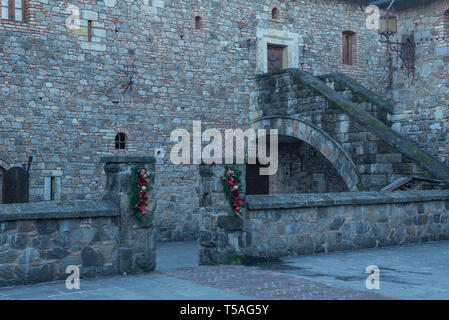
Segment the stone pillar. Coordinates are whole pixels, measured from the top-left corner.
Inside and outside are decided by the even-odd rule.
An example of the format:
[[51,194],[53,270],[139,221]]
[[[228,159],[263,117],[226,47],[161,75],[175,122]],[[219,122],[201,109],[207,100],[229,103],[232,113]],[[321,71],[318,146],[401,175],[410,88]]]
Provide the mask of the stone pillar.
[[[242,256],[246,241],[244,230],[244,222],[243,218],[236,215],[233,211],[224,191],[222,178],[225,172],[225,165],[200,165],[200,174],[201,178],[200,185],[200,211],[199,233],[200,251],[199,263],[202,265],[212,265],[222,263],[232,256]],[[232,166],[242,170],[242,190],[244,190],[245,165],[236,165]]]
[[130,206],[130,201],[133,187],[131,174],[133,168],[146,168],[151,178],[151,182],[154,182],[155,170],[155,157],[141,156],[123,155],[125,156],[115,156],[105,157],[100,160],[104,163],[104,168],[106,175],[106,184],[104,200],[111,200],[117,203],[120,207],[120,242],[118,262],[118,269],[121,274],[133,271],[151,271],[155,270],[156,264],[156,236],[153,223],[154,219],[154,212],[156,201],[154,189],[154,185],[148,194],[149,198],[146,214],[141,221],[136,218],[135,213]]

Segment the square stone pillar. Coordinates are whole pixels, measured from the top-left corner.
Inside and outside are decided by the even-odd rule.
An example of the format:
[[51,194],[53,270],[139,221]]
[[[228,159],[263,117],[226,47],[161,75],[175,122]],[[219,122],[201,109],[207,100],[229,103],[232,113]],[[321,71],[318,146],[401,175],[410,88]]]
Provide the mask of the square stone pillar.
[[[111,156],[100,159],[104,164],[104,168],[106,176],[106,184],[104,200],[110,200],[116,202],[120,207],[120,244],[118,262],[118,269],[121,274],[133,271],[154,271],[156,266],[156,236],[153,223],[154,219],[154,211],[156,203],[155,193],[153,184],[155,180],[155,161],[154,157],[146,156],[122,155],[124,156]],[[130,203],[133,189],[132,182],[132,169],[147,168],[152,186],[148,193],[149,198],[145,216],[140,221],[135,215],[135,211],[131,208]]]
[[[200,218],[199,227],[200,231],[199,236],[200,247],[199,260],[200,265],[213,265],[222,263],[232,256],[243,256],[246,243],[244,228],[244,219],[233,212],[230,202],[224,192],[223,179],[225,172],[225,165],[210,165],[202,164],[199,168],[201,180],[200,185],[201,192],[200,199]],[[232,165],[242,171],[242,190],[245,190],[245,165]]]

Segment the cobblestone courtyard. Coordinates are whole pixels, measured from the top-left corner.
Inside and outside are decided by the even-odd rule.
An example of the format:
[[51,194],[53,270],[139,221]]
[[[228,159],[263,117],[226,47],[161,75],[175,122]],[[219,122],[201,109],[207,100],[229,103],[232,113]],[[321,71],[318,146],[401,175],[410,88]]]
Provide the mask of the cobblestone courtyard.
[[[133,275],[81,280],[81,289],[73,291],[66,290],[64,282],[56,282],[39,285],[5,288],[0,288],[0,299],[177,299],[209,299],[213,300],[246,299],[406,299],[449,299],[449,242],[405,246],[308,256],[285,258],[276,263],[254,266],[235,266],[197,267],[196,259],[197,244],[192,242],[160,244],[158,250],[158,271],[150,274]],[[380,290],[365,290],[365,268],[369,265],[377,265],[380,269]]]

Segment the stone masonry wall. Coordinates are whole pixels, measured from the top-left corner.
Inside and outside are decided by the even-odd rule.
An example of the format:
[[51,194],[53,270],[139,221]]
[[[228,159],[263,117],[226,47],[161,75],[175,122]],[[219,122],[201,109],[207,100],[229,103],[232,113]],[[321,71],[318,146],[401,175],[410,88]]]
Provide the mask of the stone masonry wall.
[[[415,80],[409,78],[406,70],[400,69],[395,72],[393,98],[395,109],[395,113],[392,118],[393,124],[392,128],[403,135],[407,135],[424,149],[443,162],[449,163],[449,87],[448,83],[449,75],[449,31],[444,14],[449,8],[449,0],[440,0],[428,6],[407,10],[398,14],[398,31],[399,39],[413,32],[416,44]],[[403,62],[399,61],[398,67],[402,67]]]
[[220,186],[223,167],[217,166],[202,166],[200,169],[203,187],[203,194],[208,201],[203,204],[200,228],[200,264],[222,263],[231,257],[239,256],[247,260],[273,259],[283,256],[320,253],[333,251],[380,247],[432,241],[449,241],[449,191],[445,190],[394,192],[358,192],[315,194],[263,195],[251,195],[245,197],[246,210],[240,218],[230,210]]
[[43,202],[31,204],[0,205],[0,287],[5,286],[29,284],[59,280],[64,280],[70,275],[65,273],[67,266],[74,265],[80,267],[80,277],[93,277],[103,275],[118,274],[119,226],[119,208],[111,202],[97,201],[76,201],[71,203],[62,204],[54,202]]
[[269,194],[304,193],[341,192],[348,191],[344,181],[342,180],[337,171],[327,159],[317,150],[306,143],[297,141],[289,143],[280,143],[278,151],[279,165],[278,172],[274,175],[269,177]]
[[66,267],[72,265],[80,267],[80,277],[91,277],[106,275],[130,273],[136,271],[154,271],[156,266],[156,237],[154,225],[154,209],[157,204],[153,187],[148,192],[146,215],[140,219],[136,218],[134,210],[129,206],[133,188],[131,172],[133,168],[147,168],[152,184],[154,180],[155,159],[151,157],[135,156],[116,156],[102,158],[106,175],[106,192],[103,200],[78,200],[61,202],[52,201],[21,204],[0,204],[0,286],[27,284],[67,279]]
[[[23,23],[0,21],[0,160],[11,166],[24,164],[30,154],[35,157],[31,170],[31,196],[33,201],[43,200],[44,177],[57,174],[61,181],[61,200],[100,199],[105,186],[99,159],[103,156],[124,153],[152,154],[155,149],[162,148],[162,155],[157,166],[158,204],[155,222],[160,240],[183,240],[196,238],[198,233],[199,200],[197,194],[199,176],[196,166],[172,166],[168,158],[171,144],[168,138],[174,128],[191,128],[192,120],[201,119],[205,128],[231,128],[247,126],[253,76],[258,62],[256,58],[257,28],[289,31],[301,35],[299,59],[303,67],[317,74],[343,71],[355,76],[371,88],[379,88],[379,60],[376,54],[381,51],[376,32],[365,28],[366,15],[358,5],[328,0],[298,1],[240,0],[222,1],[135,0],[74,1],[80,11],[80,30],[70,30],[66,25],[69,2],[28,0],[27,22]],[[352,66],[343,66],[341,51],[342,31],[356,31],[356,63]],[[137,67],[132,90],[124,91],[123,85],[128,82],[124,69],[130,63]],[[114,137],[119,132],[127,133],[128,143],[125,151],[114,150]],[[281,19],[273,20],[268,16],[274,5],[280,7]],[[202,16],[202,28],[197,30],[194,23],[196,16]],[[88,42],[87,27],[89,19],[92,27],[92,41]]]
[[266,257],[275,257],[367,248],[372,248],[406,244],[449,240],[449,191],[411,191],[409,192],[381,193],[372,192],[357,194],[351,193],[293,196],[271,196],[264,198],[257,196],[248,196],[247,201],[249,209],[246,214],[244,228],[247,241],[242,251],[245,256],[261,258]]

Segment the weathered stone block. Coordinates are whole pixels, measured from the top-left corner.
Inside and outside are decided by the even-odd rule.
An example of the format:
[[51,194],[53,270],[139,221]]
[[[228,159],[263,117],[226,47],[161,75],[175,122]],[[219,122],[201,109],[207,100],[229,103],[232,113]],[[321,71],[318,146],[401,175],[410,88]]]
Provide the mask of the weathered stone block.
[[243,230],[243,219],[237,216],[219,216],[217,222],[218,227],[230,232]]
[[64,258],[71,254],[70,251],[57,247],[54,248],[46,251],[46,259],[52,260],[55,259],[59,260]]
[[39,234],[47,235],[57,231],[59,230],[59,224],[57,220],[38,220],[37,223],[37,230]]
[[86,20],[89,20],[94,21],[98,20],[98,12],[93,11],[89,10],[82,10],[81,13],[81,17]]
[[81,252],[81,256],[82,266],[85,267],[92,267],[90,266],[100,267],[104,265],[105,260],[102,252],[98,249],[91,247],[84,247]]
[[47,235],[42,235],[38,236],[37,235],[34,239],[33,237],[32,243],[33,247],[37,249],[45,249],[49,248],[50,243],[49,238]]
[[4,251],[0,252],[0,265],[3,264],[7,264],[14,263],[19,255],[19,251],[12,249],[11,249]]
[[10,245],[12,248],[19,249],[25,249],[27,245],[27,236],[24,234],[15,234],[10,236]]
[[133,267],[133,250],[128,248],[120,248],[119,251],[119,272],[122,273],[130,273]]

